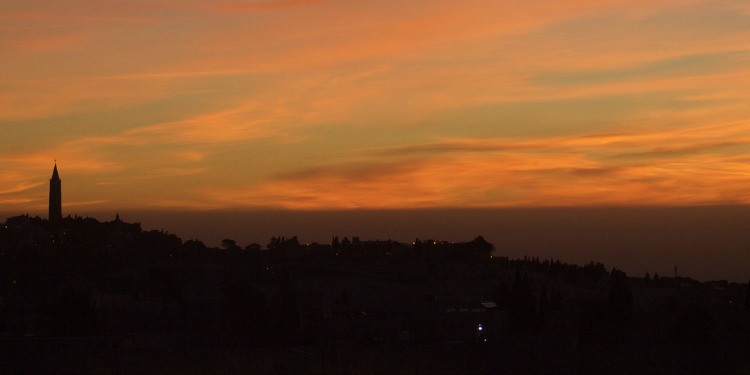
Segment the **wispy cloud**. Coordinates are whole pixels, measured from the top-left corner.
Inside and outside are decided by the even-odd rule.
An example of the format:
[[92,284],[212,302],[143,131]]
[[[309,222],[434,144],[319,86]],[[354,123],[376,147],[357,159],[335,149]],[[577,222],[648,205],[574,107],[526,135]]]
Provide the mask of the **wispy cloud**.
[[195,117],[172,122],[163,123],[135,128],[124,133],[123,136],[138,139],[147,139],[151,142],[176,142],[193,144],[208,143],[229,143],[266,137],[279,131],[273,125],[281,123],[280,118],[285,116],[281,107],[274,117],[273,109],[249,106],[240,107],[218,112],[203,114]]
[[213,5],[219,10],[231,12],[252,12],[270,10],[279,9],[302,6],[307,6],[327,2],[323,0],[268,0],[266,1],[256,1],[234,2],[220,3],[217,5]]
[[[367,151],[372,158],[367,161],[312,167],[280,175],[266,183],[241,189],[218,189],[207,191],[207,200],[215,202],[217,206],[270,206],[294,209],[435,207],[500,206],[532,205],[539,206],[580,205],[707,204],[750,203],[750,195],[742,190],[750,181],[750,168],[741,162],[732,150],[748,141],[726,142],[711,142],[711,138],[724,139],[750,132],[747,122],[687,130],[677,129],[638,133],[608,134],[530,140],[496,139],[461,139]],[[672,145],[665,148],[665,140]]]
[[[43,185],[43,183],[29,182],[21,182],[14,185],[0,187],[4,190],[0,190],[0,195],[13,194],[24,192],[35,188],[39,186]],[[4,176],[0,178],[0,179],[4,180],[9,179],[15,180],[11,177],[11,178]]]
[[108,202],[107,200],[96,200],[94,201],[72,202],[67,202],[63,204],[64,209],[65,208],[70,208],[86,206],[93,206],[100,205],[104,204]]
[[597,84],[631,80],[650,81],[656,78],[690,78],[707,74],[740,68],[744,69],[750,59],[750,50],[748,51],[732,51],[720,53],[671,57],[657,61],[642,63],[635,66],[612,69],[590,69],[573,72],[547,73],[532,79],[532,83],[543,85],[558,85],[563,86]]

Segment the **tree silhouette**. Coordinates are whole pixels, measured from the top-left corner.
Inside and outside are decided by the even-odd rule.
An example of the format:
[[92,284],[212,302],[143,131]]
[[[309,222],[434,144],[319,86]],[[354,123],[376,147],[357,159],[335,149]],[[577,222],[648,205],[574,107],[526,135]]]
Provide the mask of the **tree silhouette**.
[[223,239],[221,242],[221,247],[227,250],[232,250],[237,249],[239,248],[234,240],[230,239],[226,238],[228,239]]
[[269,328],[270,319],[268,301],[265,293],[258,289],[242,283],[234,283],[223,288],[224,297],[222,301],[225,315],[224,324],[227,331],[238,339],[243,341],[247,341],[258,344],[266,342],[270,333]]
[[257,243],[251,243],[244,248],[246,251],[256,253],[260,251],[261,249],[261,245]]
[[584,302],[581,309],[580,328],[580,338],[582,342],[606,344],[620,343],[624,339],[625,329],[633,314],[633,297],[631,288],[627,280],[627,275],[623,272],[613,268],[610,274],[610,286],[606,298],[595,298]]

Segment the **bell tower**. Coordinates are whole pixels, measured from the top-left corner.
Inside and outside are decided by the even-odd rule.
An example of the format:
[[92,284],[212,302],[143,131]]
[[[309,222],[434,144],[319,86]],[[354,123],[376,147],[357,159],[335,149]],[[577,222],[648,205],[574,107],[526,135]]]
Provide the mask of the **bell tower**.
[[48,219],[52,222],[59,222],[62,218],[62,210],[61,206],[62,202],[61,195],[61,180],[60,180],[57,168],[56,163],[55,164],[52,176],[50,180],[49,201],[49,214]]

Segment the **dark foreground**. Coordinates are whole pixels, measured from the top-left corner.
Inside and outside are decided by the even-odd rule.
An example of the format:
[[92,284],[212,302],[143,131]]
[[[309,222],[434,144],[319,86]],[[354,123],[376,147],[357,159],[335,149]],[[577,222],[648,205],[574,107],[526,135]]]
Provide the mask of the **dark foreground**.
[[750,349],[747,340],[747,317],[732,322],[732,332],[726,331],[721,336],[701,337],[702,342],[690,337],[683,341],[655,339],[651,333],[633,335],[628,342],[613,344],[576,343],[574,332],[554,331],[511,338],[504,342],[483,343],[450,341],[442,342],[394,342],[390,343],[334,342],[266,347],[260,348],[255,345],[229,345],[220,338],[195,337],[175,335],[138,337],[43,337],[3,338],[0,342],[2,353],[3,373],[12,374],[303,374],[616,374],[624,373],[655,374],[743,374],[750,370]]
[[219,250],[158,231],[143,232],[138,224],[70,218],[55,226],[39,218],[10,218],[0,230],[0,374],[580,374],[750,374],[750,290],[747,284],[696,281],[689,278],[652,276],[634,277],[596,263],[576,265],[534,258],[514,259],[492,256],[493,246],[480,237],[468,243],[455,243],[427,240],[406,244],[388,241],[333,240],[331,245],[299,244],[296,238],[273,238],[265,250],[254,244],[241,248],[228,239]]

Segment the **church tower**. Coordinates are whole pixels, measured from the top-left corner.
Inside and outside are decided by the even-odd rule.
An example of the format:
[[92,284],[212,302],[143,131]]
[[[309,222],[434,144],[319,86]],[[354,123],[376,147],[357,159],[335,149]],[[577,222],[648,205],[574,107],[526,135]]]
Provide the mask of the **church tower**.
[[52,176],[50,180],[49,201],[49,215],[48,217],[49,221],[54,222],[60,221],[62,218],[62,210],[61,206],[62,202],[61,193],[61,180],[60,180],[57,168],[56,163],[55,164]]

